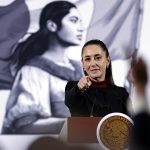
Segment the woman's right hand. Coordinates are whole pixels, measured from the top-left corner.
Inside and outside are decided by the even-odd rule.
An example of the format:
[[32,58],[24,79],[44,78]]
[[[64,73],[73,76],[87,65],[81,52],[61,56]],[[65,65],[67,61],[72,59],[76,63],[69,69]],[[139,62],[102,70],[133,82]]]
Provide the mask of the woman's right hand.
[[88,87],[89,89],[89,87],[92,83],[90,80],[89,76],[83,76],[79,81],[77,84],[78,88],[82,91],[86,90]]

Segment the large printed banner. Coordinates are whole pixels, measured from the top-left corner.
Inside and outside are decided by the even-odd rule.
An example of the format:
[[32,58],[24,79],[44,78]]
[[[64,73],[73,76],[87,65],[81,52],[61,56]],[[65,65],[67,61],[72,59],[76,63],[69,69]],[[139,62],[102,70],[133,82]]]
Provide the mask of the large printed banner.
[[[129,87],[128,86],[127,78],[131,60],[137,52],[139,47],[139,41],[141,28],[143,7],[143,0],[112,0],[71,0],[69,1],[77,7],[76,9],[72,9],[64,8],[67,6],[57,5],[51,2],[60,2],[57,0],[2,0],[0,3],[0,84],[0,133],[7,134],[26,134],[53,133],[58,134],[62,128],[65,118],[71,115],[64,103],[64,92],[67,81],[72,80],[78,80],[83,75],[81,63],[81,48],[86,41],[92,39],[99,39],[105,42],[109,50],[112,63],[114,80],[117,85]],[[45,53],[44,57],[48,57],[48,61],[38,57],[32,61],[28,61],[27,65],[23,64],[23,60],[31,58],[36,53],[41,54]],[[47,5],[50,5],[46,13],[41,14]],[[45,24],[43,22],[48,16],[50,21]],[[18,62],[22,65],[19,69],[15,69]],[[29,46],[33,41],[37,43],[33,47]],[[64,9],[69,11],[65,14],[63,14]],[[43,36],[49,34],[47,39]],[[50,51],[49,56],[45,51]],[[53,36],[53,32],[57,34],[57,36]],[[18,54],[22,54],[22,57],[20,58]],[[55,25],[52,21],[57,22]],[[22,47],[25,42],[26,46]],[[46,27],[48,29],[42,29]]]

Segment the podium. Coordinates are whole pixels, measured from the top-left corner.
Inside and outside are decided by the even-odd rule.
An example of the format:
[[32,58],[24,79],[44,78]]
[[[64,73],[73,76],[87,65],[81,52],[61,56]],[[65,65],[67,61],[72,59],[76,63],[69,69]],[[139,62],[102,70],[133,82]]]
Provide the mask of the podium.
[[131,118],[123,113],[119,113],[115,112],[117,113],[111,113],[107,115],[102,118],[96,117],[72,117],[67,119],[62,130],[61,131],[60,135],[60,139],[64,140],[64,138],[67,143],[84,143],[95,144],[100,145],[101,149],[110,149],[117,150],[124,149],[128,149],[129,145],[130,136],[132,131],[133,126],[133,122]]
[[97,137],[96,136],[96,132],[99,121],[100,123],[101,118],[99,117],[69,117],[65,122],[60,134],[60,139],[67,142],[68,143],[98,143]]

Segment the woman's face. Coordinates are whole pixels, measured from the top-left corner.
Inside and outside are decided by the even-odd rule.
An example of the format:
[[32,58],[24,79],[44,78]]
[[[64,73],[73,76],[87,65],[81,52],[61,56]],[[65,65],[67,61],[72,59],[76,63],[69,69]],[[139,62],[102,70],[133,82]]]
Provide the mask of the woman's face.
[[83,35],[83,28],[81,23],[81,19],[78,11],[76,8],[71,8],[69,13],[65,16],[64,17],[61,22],[62,26],[61,25],[60,31],[59,29],[57,33],[58,37],[59,38],[64,42],[65,42],[72,45],[77,45],[81,44],[82,39]]
[[100,46],[96,45],[92,44],[94,45],[88,45],[84,48],[82,58],[82,62],[84,70],[85,70],[89,77],[95,80],[99,81],[103,81],[105,80],[106,68],[109,65],[110,61],[109,57],[106,56],[106,52],[104,51],[103,50]]

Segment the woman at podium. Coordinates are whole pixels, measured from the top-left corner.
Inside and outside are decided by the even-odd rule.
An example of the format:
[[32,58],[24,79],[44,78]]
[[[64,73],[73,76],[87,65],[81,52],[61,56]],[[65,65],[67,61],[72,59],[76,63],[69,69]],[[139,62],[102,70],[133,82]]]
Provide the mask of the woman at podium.
[[[110,113],[115,112],[120,112],[126,114],[127,114],[127,112],[126,103],[129,96],[125,88],[115,85],[113,81],[112,72],[111,62],[109,54],[109,52],[106,46],[102,41],[95,39],[96,40],[91,40],[84,44],[81,54],[82,58],[82,64],[85,75],[78,81],[69,81],[66,86],[65,91],[65,103],[66,105],[69,109],[71,113],[71,116],[79,116],[88,117],[92,116],[97,117],[102,117]],[[118,72],[119,74],[119,69]]]

